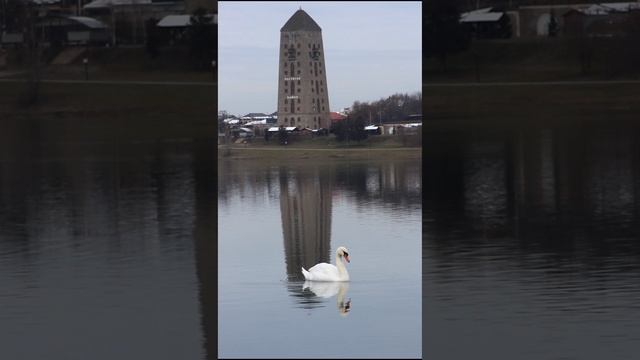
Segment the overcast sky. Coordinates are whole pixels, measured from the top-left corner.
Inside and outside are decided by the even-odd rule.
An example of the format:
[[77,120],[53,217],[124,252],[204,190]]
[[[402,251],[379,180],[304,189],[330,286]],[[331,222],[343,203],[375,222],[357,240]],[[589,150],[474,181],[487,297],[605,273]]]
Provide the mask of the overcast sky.
[[218,98],[219,110],[225,110],[234,115],[244,115],[251,112],[271,113],[276,111],[280,29],[300,6],[317,22],[322,29],[330,109],[335,111],[352,105],[354,101],[374,101],[398,92],[413,93],[421,90],[421,45],[422,41],[421,16],[421,2],[313,2],[301,1],[279,2],[219,1],[219,87]]

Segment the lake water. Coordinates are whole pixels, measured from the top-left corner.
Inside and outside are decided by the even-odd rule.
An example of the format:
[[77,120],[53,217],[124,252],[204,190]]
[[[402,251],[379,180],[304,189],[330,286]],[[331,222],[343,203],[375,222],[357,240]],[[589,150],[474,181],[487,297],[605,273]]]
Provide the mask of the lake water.
[[[385,161],[257,162],[248,161],[222,161],[218,166],[218,353],[219,357],[302,358],[400,357],[420,359],[422,334],[421,289],[421,161]],[[300,268],[308,268],[319,262],[335,262],[335,250],[340,246],[348,247],[351,262],[347,266],[351,279],[348,283],[305,283]]]
[[6,146],[0,157],[0,354],[3,359],[199,359],[216,357],[215,218],[215,148],[210,144],[199,145],[167,143],[145,144],[94,143],[90,144],[41,144],[34,147]]
[[425,158],[423,253],[424,358],[432,359],[472,358],[505,359],[636,359],[640,348],[640,138],[640,129],[634,124],[601,121],[565,123],[560,118],[555,126],[522,125],[479,128],[469,131],[461,127],[453,131],[435,131],[425,139]]

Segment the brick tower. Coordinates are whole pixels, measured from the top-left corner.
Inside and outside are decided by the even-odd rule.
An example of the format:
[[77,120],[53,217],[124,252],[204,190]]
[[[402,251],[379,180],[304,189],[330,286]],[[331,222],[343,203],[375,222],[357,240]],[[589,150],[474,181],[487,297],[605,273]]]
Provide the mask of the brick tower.
[[281,29],[279,59],[278,98],[278,125],[317,129],[330,127],[330,115],[321,28],[306,12],[301,9],[294,13]]

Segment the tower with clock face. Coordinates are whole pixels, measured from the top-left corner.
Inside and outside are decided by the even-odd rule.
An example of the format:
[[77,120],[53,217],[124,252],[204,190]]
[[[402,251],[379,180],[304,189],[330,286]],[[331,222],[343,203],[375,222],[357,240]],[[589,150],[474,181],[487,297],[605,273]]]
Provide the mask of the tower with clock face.
[[301,9],[294,13],[281,29],[279,56],[278,98],[278,125],[317,129],[330,127],[330,113],[321,28],[306,12]]

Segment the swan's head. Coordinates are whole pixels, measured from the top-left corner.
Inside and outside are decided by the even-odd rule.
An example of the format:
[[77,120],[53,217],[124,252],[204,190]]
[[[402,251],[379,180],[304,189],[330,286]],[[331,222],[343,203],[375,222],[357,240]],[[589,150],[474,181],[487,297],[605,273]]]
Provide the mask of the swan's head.
[[346,247],[341,246],[336,250],[336,254],[339,259],[344,258],[348,263],[350,262],[349,257],[349,252]]

